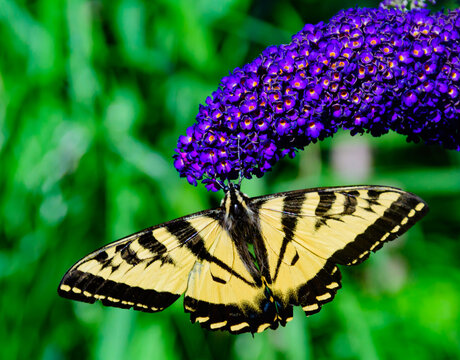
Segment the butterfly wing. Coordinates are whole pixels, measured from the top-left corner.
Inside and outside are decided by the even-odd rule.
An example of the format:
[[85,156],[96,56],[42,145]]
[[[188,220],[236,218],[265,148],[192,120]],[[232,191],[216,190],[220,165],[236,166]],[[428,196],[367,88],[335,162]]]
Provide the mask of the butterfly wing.
[[[151,312],[160,311],[172,304],[186,290],[188,276],[198,258],[203,250],[197,246],[197,239],[201,233],[215,226],[220,215],[220,210],[216,209],[198,213],[153,227],[134,234],[110,244],[90,254],[79,261],[65,274],[58,288],[59,295],[71,299],[92,303],[99,299],[105,305]],[[187,224],[179,230],[177,224]],[[190,220],[194,222],[194,227],[188,226]]]
[[185,292],[184,307],[186,312],[190,313],[192,322],[199,322],[202,327],[213,330],[227,330],[232,333],[256,332],[262,324],[272,323],[276,316],[276,310],[263,305],[267,302],[261,283],[254,280],[248,270],[248,264],[243,261],[238,246],[222,226],[221,216],[223,210],[217,209],[181,218],[137,233],[108,245],[88,255],[74,265],[65,275],[58,289],[60,295],[67,298],[92,303],[100,299],[104,305],[138,310],[148,312],[160,311],[169,306]]
[[368,258],[370,252],[380,249],[384,243],[394,239],[406,231],[428,212],[428,207],[419,197],[395,188],[370,186],[353,186],[349,187],[325,188],[287,192],[252,199],[253,205],[259,208],[259,215],[261,232],[269,250],[267,255],[272,283],[270,287],[285,309],[299,304],[307,314],[318,312],[322,304],[332,300],[340,286],[340,273],[335,264],[350,265],[358,264]]

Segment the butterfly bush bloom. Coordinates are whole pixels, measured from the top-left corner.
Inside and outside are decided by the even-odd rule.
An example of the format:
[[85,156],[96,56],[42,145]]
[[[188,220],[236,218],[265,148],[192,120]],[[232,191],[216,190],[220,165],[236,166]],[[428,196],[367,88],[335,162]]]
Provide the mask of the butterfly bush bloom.
[[309,24],[292,37],[290,44],[268,47],[256,59],[226,76],[222,79],[218,89],[200,106],[196,121],[179,139],[174,162],[176,168],[192,185],[201,179],[208,189],[216,191],[220,188],[219,181],[237,178],[240,172],[244,177],[261,176],[286,155],[294,157],[296,152],[311,143],[331,136],[340,128],[350,131],[351,135],[367,133],[377,136],[393,131],[406,136],[408,141],[438,144],[448,149],[460,150],[460,23],[459,10],[432,14],[428,10],[418,9],[405,12],[398,9],[381,9],[349,9],[340,12],[327,23]]

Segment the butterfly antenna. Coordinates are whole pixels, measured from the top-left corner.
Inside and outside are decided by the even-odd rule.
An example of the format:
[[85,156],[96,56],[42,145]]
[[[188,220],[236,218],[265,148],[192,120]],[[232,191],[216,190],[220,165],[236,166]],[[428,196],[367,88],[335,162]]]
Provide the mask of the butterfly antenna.
[[238,162],[239,164],[239,177],[238,184],[239,188],[241,188],[241,184],[243,177],[243,171],[241,163],[240,149],[240,137],[238,134],[237,145]]
[[222,188],[220,189],[225,189],[225,183],[220,180],[216,179],[217,184]]

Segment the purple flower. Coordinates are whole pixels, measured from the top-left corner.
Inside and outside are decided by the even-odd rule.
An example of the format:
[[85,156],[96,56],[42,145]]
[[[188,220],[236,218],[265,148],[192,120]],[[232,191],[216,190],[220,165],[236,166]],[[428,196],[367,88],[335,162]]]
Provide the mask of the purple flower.
[[309,24],[292,37],[291,43],[267,48],[253,61],[223,78],[217,91],[207,98],[204,106],[200,106],[196,121],[179,139],[174,157],[174,165],[181,175],[194,185],[201,179],[209,190],[217,191],[224,180],[237,178],[240,172],[244,177],[261,176],[286,155],[292,157],[310,143],[322,140],[332,135],[340,128],[347,130],[353,135],[367,132],[377,137],[392,130],[405,135],[409,141],[438,144],[446,148],[460,150],[460,10],[430,14],[429,10],[419,9],[408,11],[384,8],[397,0],[384,1],[380,9],[349,9],[340,12],[327,23]]
[[281,136],[287,134],[290,128],[290,123],[284,118],[280,118],[282,119],[279,119],[276,126],[276,130],[278,134],[279,135]]
[[321,133],[321,132],[324,128],[324,126],[321,122],[317,121],[313,121],[309,122],[307,127],[305,131],[306,136],[310,138],[315,139],[319,137]]
[[260,119],[256,121],[255,125],[255,129],[260,132],[266,131],[269,127],[270,126],[270,122],[265,119]]
[[403,94],[402,101],[403,105],[404,105],[407,107],[411,107],[416,105],[418,101],[417,95],[415,91],[409,90]]

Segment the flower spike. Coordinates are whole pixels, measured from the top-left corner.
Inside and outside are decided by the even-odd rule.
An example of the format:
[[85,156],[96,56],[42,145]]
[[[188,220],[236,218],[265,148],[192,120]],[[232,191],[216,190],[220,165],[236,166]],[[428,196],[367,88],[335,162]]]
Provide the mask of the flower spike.
[[341,129],[349,130],[351,135],[367,133],[377,137],[392,131],[406,136],[408,141],[437,144],[449,149],[460,150],[460,10],[431,14],[427,9],[406,10],[381,8],[375,9],[350,9],[341,11],[327,23],[308,24],[298,33],[293,36],[290,43],[266,48],[256,59],[222,79],[219,87],[199,110],[196,121],[178,141],[174,164],[179,173],[195,186],[201,179],[209,190],[218,191],[221,187],[219,181],[238,179],[241,173],[245,178],[260,177],[286,155],[292,157],[310,143],[323,140]]

